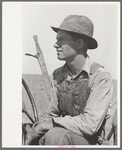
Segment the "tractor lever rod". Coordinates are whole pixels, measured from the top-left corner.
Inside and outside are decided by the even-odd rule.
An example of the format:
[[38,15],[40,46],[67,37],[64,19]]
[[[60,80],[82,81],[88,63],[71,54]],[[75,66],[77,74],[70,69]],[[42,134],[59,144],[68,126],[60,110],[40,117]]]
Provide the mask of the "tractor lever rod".
[[49,90],[50,92],[49,88],[50,89],[52,85],[48,74],[45,62],[42,51],[39,45],[38,40],[38,36],[36,35],[34,35],[33,38],[35,42],[36,48],[36,50],[37,54],[35,55],[30,54],[26,53],[25,55],[35,57],[33,58],[37,58],[39,64],[42,72],[42,74],[44,81],[45,89],[49,100],[50,102],[50,94]]

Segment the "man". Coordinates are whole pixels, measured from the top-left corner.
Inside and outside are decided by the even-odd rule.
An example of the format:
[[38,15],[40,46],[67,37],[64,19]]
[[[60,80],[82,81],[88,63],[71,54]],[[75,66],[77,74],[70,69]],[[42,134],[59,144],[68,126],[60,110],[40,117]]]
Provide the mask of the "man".
[[59,60],[65,60],[66,62],[64,66],[59,68],[54,71],[52,81],[53,87],[51,90],[51,100],[49,104],[49,107],[45,113],[44,117],[40,121],[39,123],[35,123],[33,127],[31,132],[27,136],[26,145],[30,144],[31,145],[35,144],[46,145],[87,145],[102,144],[99,141],[99,137],[104,139],[105,133],[105,126],[106,120],[110,115],[110,108],[112,92],[113,89],[111,75],[100,65],[92,61],[87,54],[87,49],[93,49],[97,48],[97,42],[93,37],[93,24],[90,19],[84,16],[72,15],[66,17],[62,23],[59,28],[53,27],[52,28],[57,34],[57,41],[54,46],[57,52],[57,56]]

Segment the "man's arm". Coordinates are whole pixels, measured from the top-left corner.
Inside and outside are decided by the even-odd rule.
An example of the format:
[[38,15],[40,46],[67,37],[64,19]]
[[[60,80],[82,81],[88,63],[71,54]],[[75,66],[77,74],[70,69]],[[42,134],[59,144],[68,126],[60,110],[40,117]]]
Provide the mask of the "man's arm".
[[92,84],[92,85],[89,97],[87,101],[86,106],[84,109],[84,113],[76,116],[72,117],[68,115],[64,117],[57,117],[53,118],[54,122],[66,128],[67,129],[72,131],[80,135],[84,135],[89,136],[94,135],[99,129],[108,111],[109,105],[113,90],[112,81],[110,74],[105,72],[102,72],[93,79]]

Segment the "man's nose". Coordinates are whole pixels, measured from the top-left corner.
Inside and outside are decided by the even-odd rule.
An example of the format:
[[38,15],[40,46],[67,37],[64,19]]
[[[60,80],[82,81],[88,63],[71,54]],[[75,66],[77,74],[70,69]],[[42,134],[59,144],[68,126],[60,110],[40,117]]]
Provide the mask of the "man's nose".
[[59,46],[56,42],[54,45],[54,49],[55,47],[56,49],[60,47]]

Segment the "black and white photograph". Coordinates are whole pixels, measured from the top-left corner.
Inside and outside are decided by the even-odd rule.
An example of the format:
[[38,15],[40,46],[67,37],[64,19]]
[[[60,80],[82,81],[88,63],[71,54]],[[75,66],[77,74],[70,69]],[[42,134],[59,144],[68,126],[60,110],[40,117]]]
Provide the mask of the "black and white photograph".
[[53,148],[120,148],[120,60],[120,2],[62,2],[33,2],[3,2],[2,5],[2,147]]

